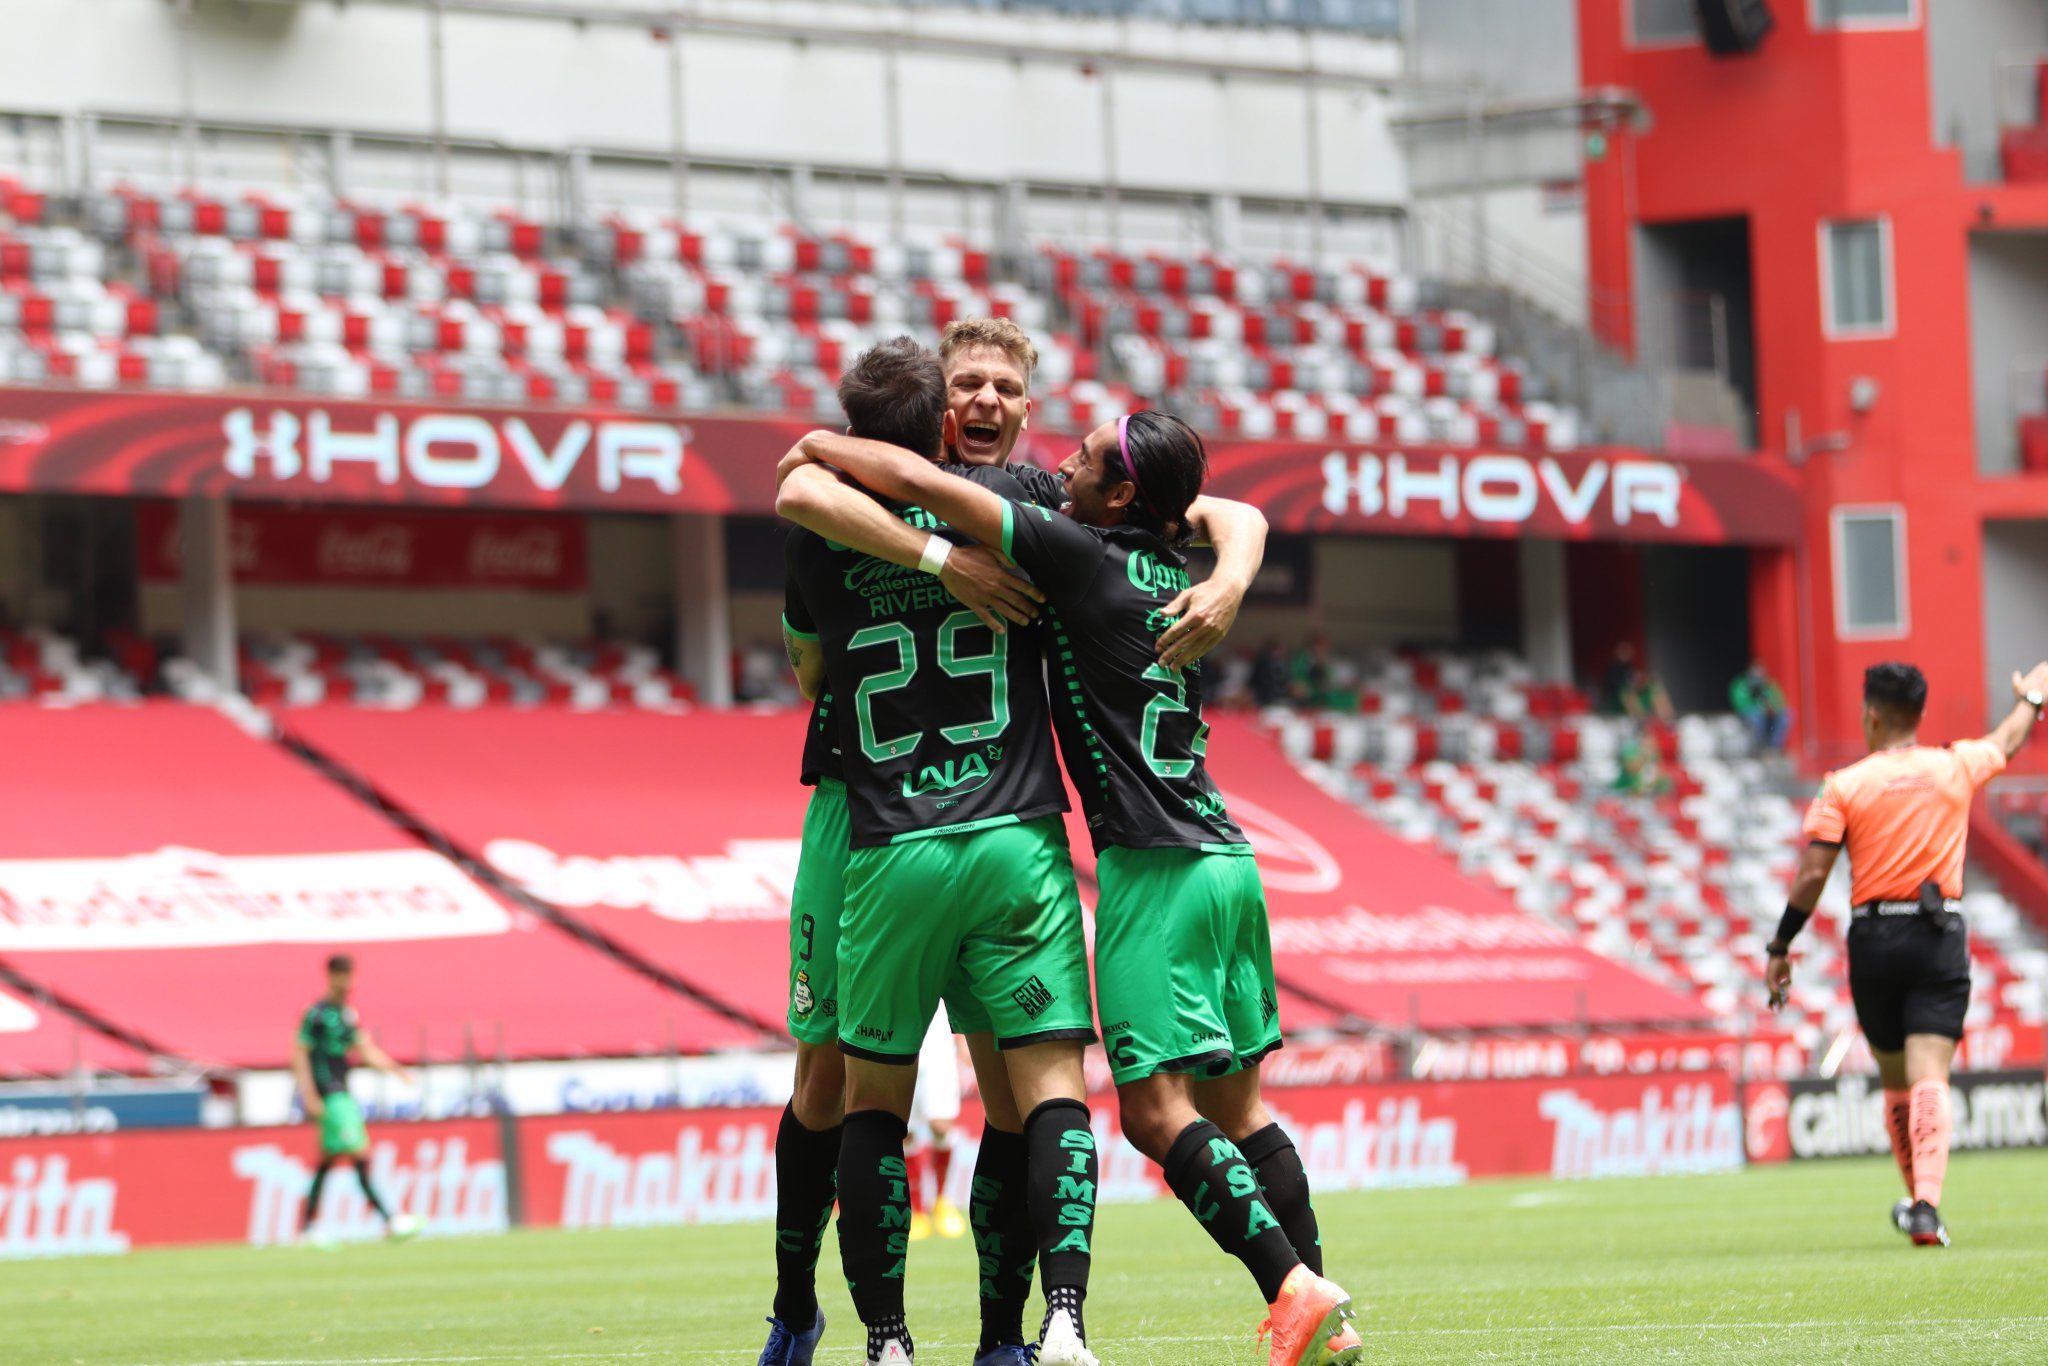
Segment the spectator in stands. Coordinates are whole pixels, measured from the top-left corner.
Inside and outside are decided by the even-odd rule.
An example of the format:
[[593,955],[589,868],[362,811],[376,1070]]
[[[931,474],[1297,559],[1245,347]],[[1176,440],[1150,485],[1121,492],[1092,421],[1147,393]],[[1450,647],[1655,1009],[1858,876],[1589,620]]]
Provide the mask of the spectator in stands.
[[1642,665],[1633,642],[1623,641],[1617,645],[1603,680],[1601,694],[1602,710],[1611,715],[1622,715],[1639,721],[1652,720],[1669,725],[1674,716],[1668,694],[1661,683]]
[[1329,680],[1329,653],[1327,639],[1321,632],[1317,632],[1295,652],[1289,664],[1287,686],[1289,699],[1298,706],[1314,707],[1322,705]]
[[1618,766],[1614,787],[1617,792],[1630,795],[1663,795],[1672,789],[1671,779],[1662,771],[1657,748],[1641,728],[1635,728],[1623,742],[1618,753]]
[[1759,751],[1769,753],[1781,751],[1784,747],[1790,720],[1782,689],[1769,675],[1762,661],[1756,660],[1730,684],[1731,708],[1749,727]]
[[1277,640],[1268,636],[1251,660],[1249,686],[1254,703],[1260,708],[1272,707],[1286,700],[1288,693],[1288,667]]

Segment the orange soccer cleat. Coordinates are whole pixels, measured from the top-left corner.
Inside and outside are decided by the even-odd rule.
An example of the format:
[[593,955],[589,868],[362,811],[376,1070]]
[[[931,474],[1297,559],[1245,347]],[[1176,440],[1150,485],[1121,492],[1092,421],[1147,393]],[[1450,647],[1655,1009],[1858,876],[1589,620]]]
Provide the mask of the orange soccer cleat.
[[1306,1266],[1297,1266],[1287,1277],[1260,1330],[1260,1337],[1272,1336],[1268,1366],[1327,1366],[1337,1359],[1333,1337],[1341,1330],[1349,1331],[1350,1298],[1342,1288],[1310,1271]]
[[1333,1366],[1353,1366],[1362,1361],[1363,1353],[1362,1340],[1354,1324],[1347,1320],[1341,1322],[1338,1330],[1329,1340],[1327,1361]]

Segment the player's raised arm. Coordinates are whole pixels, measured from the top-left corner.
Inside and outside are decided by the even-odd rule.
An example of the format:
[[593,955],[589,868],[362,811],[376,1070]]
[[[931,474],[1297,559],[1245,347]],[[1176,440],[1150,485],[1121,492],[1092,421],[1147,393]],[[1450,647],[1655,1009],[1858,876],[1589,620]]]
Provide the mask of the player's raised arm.
[[1227,636],[1262,562],[1268,527],[1267,520],[1257,508],[1240,502],[1202,495],[1188,507],[1187,522],[1197,542],[1205,542],[1215,549],[1216,565],[1210,576],[1179,594],[1164,610],[1179,619],[1157,641],[1162,666],[1176,670],[1207,654]]
[[2013,758],[2024,745],[2048,698],[2048,663],[2040,663],[2023,675],[2016,671],[2012,676],[2012,687],[2016,701],[2012,710],[1984,740],[2000,749],[2006,759]]
[[[776,509],[781,516],[825,538],[903,567],[935,572],[945,589],[997,633],[1004,631],[1004,620],[1026,625],[1035,620],[1040,594],[1027,582],[1008,570],[994,552],[984,547],[955,547],[943,537],[912,528],[864,493],[845,484],[834,471],[805,454],[781,474]],[[801,442],[784,464],[805,450]]]
[[954,474],[909,451],[881,442],[823,432],[812,432],[799,445],[810,458],[834,466],[879,495],[923,507],[982,544],[996,547],[1004,541],[1007,502],[996,494]]

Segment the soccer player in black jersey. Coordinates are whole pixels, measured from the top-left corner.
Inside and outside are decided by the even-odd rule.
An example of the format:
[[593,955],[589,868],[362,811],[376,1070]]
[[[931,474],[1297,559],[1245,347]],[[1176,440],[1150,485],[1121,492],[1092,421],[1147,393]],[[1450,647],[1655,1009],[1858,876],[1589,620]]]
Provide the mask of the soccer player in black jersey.
[[[946,375],[949,414],[947,454],[961,463],[1002,467],[1018,478],[1030,500],[1057,511],[1067,499],[1064,481],[1051,471],[1012,458],[1031,415],[1030,385],[1040,357],[1028,335],[1011,319],[972,316],[951,322],[944,330],[938,350]],[[1209,653],[1227,635],[1262,560],[1267,524],[1256,510],[1242,503],[1199,495],[1187,509],[1184,522],[1194,541],[1212,546],[1216,560],[1213,572],[1168,603],[1165,612],[1175,620],[1158,642],[1161,664],[1177,669]]]
[[1163,1167],[1167,1180],[1220,1246],[1246,1264],[1269,1304],[1272,1366],[1317,1366],[1362,1355],[1345,1292],[1320,1276],[1320,1247],[1299,1156],[1258,1098],[1258,1060],[1281,1045],[1264,901],[1252,852],[1205,770],[1200,666],[1170,670],[1153,653],[1169,607],[1190,585],[1178,546],[1207,465],[1198,436],[1171,416],[1143,411],[1097,429],[1061,468],[1071,518],[1009,501],[934,473],[925,462],[878,443],[814,434],[800,448],[812,458],[831,463],[877,495],[912,502],[976,538],[999,544],[1047,594],[1055,721],[1069,774],[1082,796],[1098,853],[1097,976],[1102,1018],[1128,1137]]
[[[920,1042],[942,997],[955,1024],[994,1031],[1022,1120],[1027,1163],[1022,1192],[1049,1306],[1036,1357],[1043,1366],[1096,1366],[1086,1347],[1081,1310],[1091,1255],[1096,1160],[1081,1072],[1081,1046],[1094,1038],[1080,909],[1060,815],[1066,804],[1051,746],[1036,633],[992,630],[929,576],[952,553],[952,532],[920,508],[900,512],[930,535],[917,570],[906,570],[814,534],[791,537],[786,635],[807,692],[828,685],[839,703],[851,835],[839,948],[839,1041],[847,1069],[847,1111],[838,1164],[842,1263],[868,1336],[869,1361],[893,1366],[913,1360],[901,1295],[909,1216],[902,1146]],[[840,396],[854,427],[936,457],[944,419],[944,387],[936,356],[903,338],[865,353],[841,382]],[[807,509],[795,471],[777,509],[803,525]],[[966,476],[1021,499],[1015,481],[996,469],[973,469]]]
[[418,1233],[418,1221],[407,1213],[390,1214],[373,1185],[368,1162],[369,1141],[361,1110],[347,1088],[351,1054],[359,1050],[367,1064],[411,1084],[412,1074],[391,1058],[361,1026],[356,1010],[349,1002],[354,966],[351,956],[337,953],[326,961],[327,991],[303,1015],[292,1049],[291,1069],[306,1115],[319,1126],[320,1155],[302,1212],[301,1235],[309,1235],[318,1215],[327,1176],[334,1165],[345,1160],[354,1166],[365,1200],[385,1222],[389,1234],[399,1240]]

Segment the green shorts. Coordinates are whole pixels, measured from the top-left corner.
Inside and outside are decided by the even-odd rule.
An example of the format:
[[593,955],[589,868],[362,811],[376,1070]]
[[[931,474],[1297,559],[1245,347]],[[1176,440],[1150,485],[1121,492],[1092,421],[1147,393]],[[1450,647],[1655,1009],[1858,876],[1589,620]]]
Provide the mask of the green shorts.
[[323,1097],[323,1114],[320,1124],[320,1145],[323,1156],[334,1156],[358,1153],[368,1148],[368,1136],[360,1108],[352,1096],[342,1091]]
[[792,1037],[803,1044],[820,1045],[837,1041],[839,998],[838,947],[850,834],[846,788],[837,779],[819,779],[806,811],[798,867],[791,895],[788,1027]]
[[1081,911],[1062,819],[1054,817],[855,850],[848,863],[840,948],[840,1043],[848,1054],[890,1063],[912,1064],[941,997],[947,1000],[951,1026],[956,1032],[993,1032],[1000,1047],[1015,1047],[1056,1040],[1093,1041],[1086,945]]
[[1161,1072],[1190,1072],[1213,1079],[1252,1065],[1282,1046],[1267,911],[1256,862],[1246,845],[1243,856],[1174,848],[1105,848],[1097,861],[1096,972],[1103,1034],[1115,1082],[1120,1085]]

